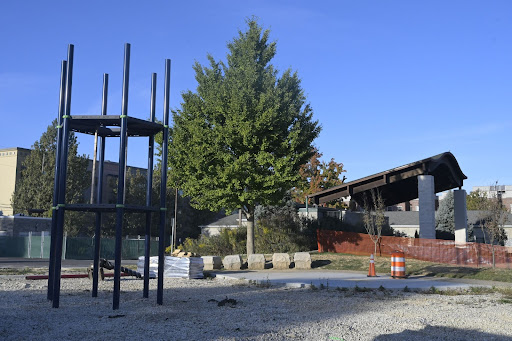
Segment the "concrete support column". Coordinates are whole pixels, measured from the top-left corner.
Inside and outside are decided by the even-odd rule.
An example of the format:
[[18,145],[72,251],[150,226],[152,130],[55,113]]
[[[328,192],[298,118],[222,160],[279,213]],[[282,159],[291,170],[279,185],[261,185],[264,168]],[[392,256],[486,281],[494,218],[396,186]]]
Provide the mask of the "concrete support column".
[[454,216],[455,238],[455,243],[466,243],[467,239],[467,217],[466,194],[466,190],[454,190]]
[[420,238],[432,239],[436,239],[435,230],[435,188],[434,177],[430,175],[418,175],[419,215],[419,222],[420,230],[419,234]]

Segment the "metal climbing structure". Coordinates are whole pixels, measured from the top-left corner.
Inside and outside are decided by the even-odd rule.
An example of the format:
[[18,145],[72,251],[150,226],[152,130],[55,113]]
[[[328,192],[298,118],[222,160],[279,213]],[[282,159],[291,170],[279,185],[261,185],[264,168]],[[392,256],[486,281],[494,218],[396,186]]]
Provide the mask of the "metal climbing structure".
[[[107,115],[108,74],[104,74],[101,115],[71,115],[71,98],[74,46],[69,44],[67,60],[62,61],[61,72],[54,187],[48,285],[47,297],[55,308],[59,308],[62,251],[65,212],[70,211],[92,212],[96,213],[95,226],[92,296],[97,298],[101,234],[101,213],[116,212],[113,306],[114,311],[119,308],[122,246],[123,218],[125,212],[138,212],[146,215],[145,238],[145,253],[143,297],[149,298],[149,271],[151,214],[159,212],[160,216],[159,234],[158,265],[157,304],[163,305],[163,293],[164,245],[166,219],[166,188],[167,176],[166,167],[161,171],[160,208],[151,207],[151,193],[153,172],[154,138],[157,133],[163,132],[162,165],[167,165],[170,82],[170,73],[171,63],[170,59],[165,59],[164,103],[163,124],[155,123],[156,73],[151,74],[151,87],[150,121],[128,116],[128,100],[130,57],[130,44],[125,45],[124,56],[121,115]],[[99,152],[98,178],[96,202],[89,204],[66,204],[66,183],[69,136],[70,132],[98,135],[100,141]],[[145,206],[125,204],[125,187],[127,144],[128,137],[148,137],[148,164],[146,202]],[[102,204],[104,155],[107,138],[119,138],[119,172],[116,204]]]

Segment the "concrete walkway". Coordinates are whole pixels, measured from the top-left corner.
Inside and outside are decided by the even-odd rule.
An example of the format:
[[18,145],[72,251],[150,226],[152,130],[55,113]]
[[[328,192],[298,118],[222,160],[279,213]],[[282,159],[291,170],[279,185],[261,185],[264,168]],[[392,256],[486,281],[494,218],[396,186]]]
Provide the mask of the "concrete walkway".
[[442,290],[451,289],[466,289],[477,286],[485,286],[490,287],[494,285],[505,286],[512,286],[512,283],[507,283],[483,281],[441,278],[421,276],[412,276],[406,279],[394,279],[388,274],[378,274],[378,277],[367,277],[367,275],[359,272],[339,271],[305,270],[283,270],[279,271],[269,270],[243,270],[239,271],[222,271],[213,273],[217,278],[224,279],[242,279],[265,285],[281,285],[298,288],[315,286],[318,287],[322,286],[332,288],[352,288],[356,287],[377,289],[381,286],[387,289],[403,289],[407,286],[410,289],[415,289],[426,290],[432,287]]

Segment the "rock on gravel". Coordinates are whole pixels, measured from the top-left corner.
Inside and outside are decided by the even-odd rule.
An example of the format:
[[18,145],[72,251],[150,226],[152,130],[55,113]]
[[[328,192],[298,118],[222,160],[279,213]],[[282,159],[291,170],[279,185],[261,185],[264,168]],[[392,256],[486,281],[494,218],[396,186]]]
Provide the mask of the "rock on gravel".
[[512,340],[512,304],[502,302],[500,294],[446,296],[397,291],[354,292],[331,289],[318,290],[277,287],[268,288],[237,281],[210,279],[198,280],[165,278],[164,305],[156,305],[156,280],[151,280],[150,299],[142,299],[143,280],[121,279],[121,301],[119,310],[112,311],[113,280],[100,282],[98,298],[91,298],[91,282],[87,279],[62,279],[60,308],[54,309],[46,299],[46,281],[28,281],[23,278],[3,276],[0,280],[0,340],[80,340],[84,339],[119,340],[373,340]]

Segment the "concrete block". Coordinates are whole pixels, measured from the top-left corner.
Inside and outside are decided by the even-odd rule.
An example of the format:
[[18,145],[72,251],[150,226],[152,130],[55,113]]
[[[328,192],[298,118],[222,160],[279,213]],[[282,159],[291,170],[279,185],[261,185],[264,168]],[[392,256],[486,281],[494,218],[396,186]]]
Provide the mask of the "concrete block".
[[222,261],[221,257],[217,256],[204,256],[200,257],[203,259],[204,266],[204,270],[212,270],[221,269],[222,265]]
[[434,177],[430,175],[419,175],[418,178],[419,214],[420,238],[434,239],[436,238],[435,231],[435,186]]
[[311,262],[312,264],[311,255],[307,252],[297,252],[294,254],[294,258],[295,268],[298,269],[311,269]]
[[289,255],[286,253],[274,253],[272,259],[273,268],[276,269],[289,269],[291,263]]
[[263,254],[252,254],[248,256],[248,269],[255,270],[261,270],[265,269],[265,258]]
[[224,257],[223,264],[225,270],[240,270],[242,266],[242,257],[239,255],[229,255]]
[[466,194],[466,190],[454,190],[454,219],[455,239],[455,243],[459,244],[463,244],[467,242],[468,233],[467,232],[467,217]]

